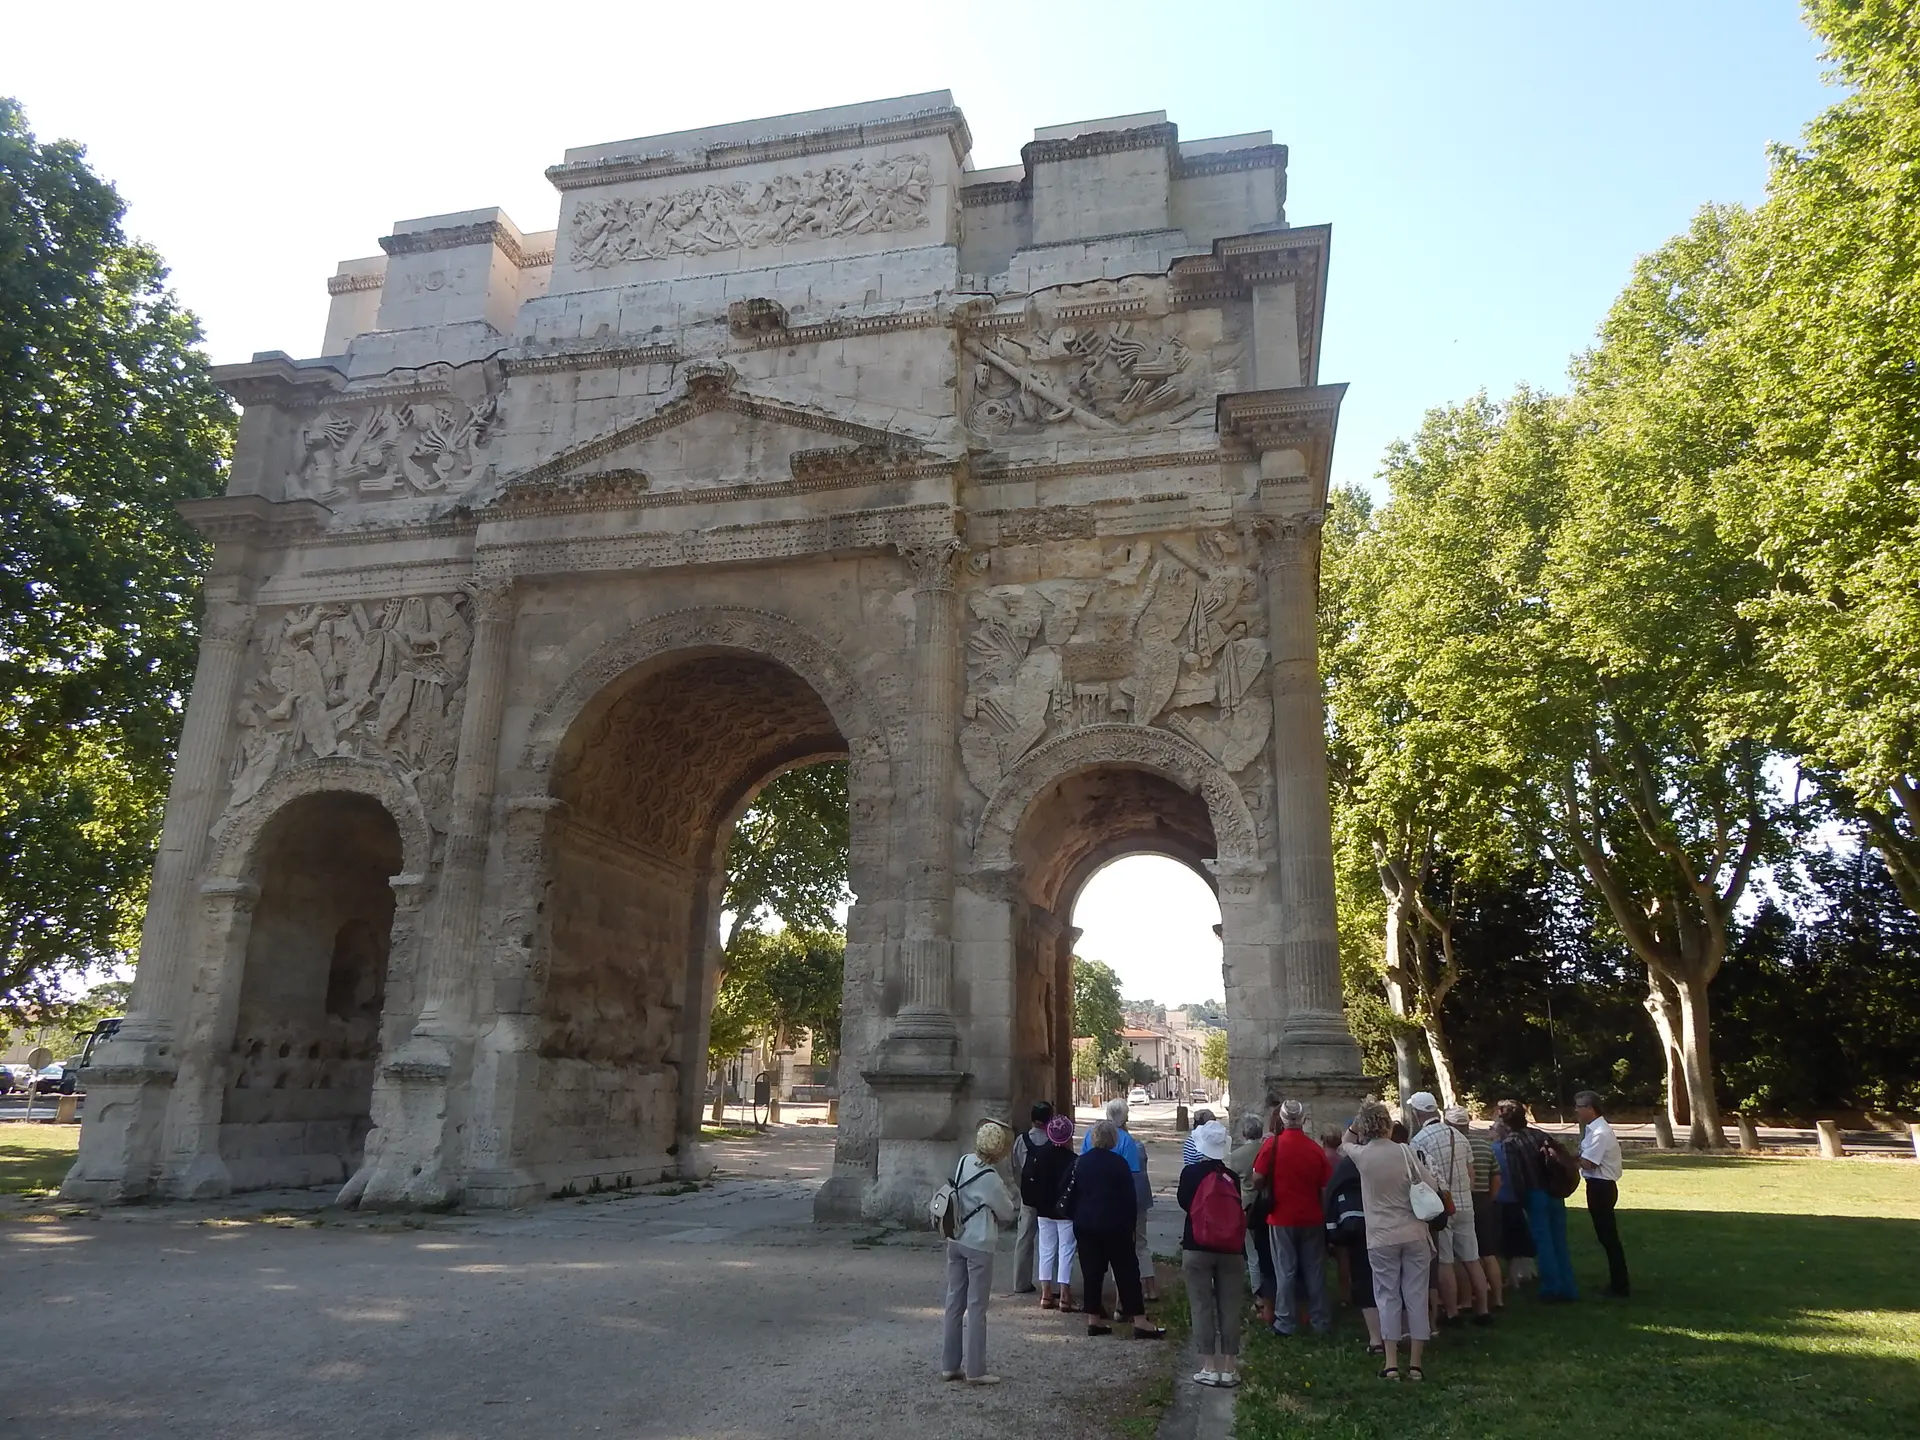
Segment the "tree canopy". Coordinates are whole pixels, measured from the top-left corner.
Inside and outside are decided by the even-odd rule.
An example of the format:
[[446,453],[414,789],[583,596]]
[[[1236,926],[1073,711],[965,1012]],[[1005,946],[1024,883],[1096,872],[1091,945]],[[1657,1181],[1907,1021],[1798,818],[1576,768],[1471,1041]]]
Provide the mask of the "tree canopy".
[[0,1004],[17,1014],[57,1000],[64,976],[127,955],[135,941],[177,731],[197,652],[193,620],[205,550],[174,509],[176,501],[220,492],[234,414],[212,383],[195,322],[166,288],[166,270],[153,250],[125,237],[122,201],[73,143],[37,141],[17,103],[0,97],[0,577],[0,948]]

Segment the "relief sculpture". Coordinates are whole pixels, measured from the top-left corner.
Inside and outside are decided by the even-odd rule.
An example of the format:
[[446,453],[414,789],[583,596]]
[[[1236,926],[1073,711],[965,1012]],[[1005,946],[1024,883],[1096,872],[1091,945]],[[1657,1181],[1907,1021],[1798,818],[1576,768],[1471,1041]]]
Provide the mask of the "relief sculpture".
[[927,224],[932,179],[927,155],[915,154],[725,185],[700,185],[656,196],[578,201],[572,216],[572,263],[580,270],[665,257],[913,229]]
[[460,593],[392,599],[381,605],[314,604],[297,607],[275,623],[265,638],[262,662],[236,710],[241,742],[231,772],[230,808],[251,800],[278,771],[303,759],[342,756],[385,762],[416,797],[435,828],[444,830],[451,772],[457,748],[473,634],[468,597]]
[[1271,731],[1272,701],[1263,679],[1269,653],[1253,574],[1238,562],[1239,539],[1227,532],[1206,532],[1190,547],[1174,539],[1132,542],[1110,553],[1100,576],[991,587],[970,595],[974,624],[967,650],[968,687],[959,742],[968,777],[983,794],[992,795],[1004,774],[1042,739],[1089,725],[1123,723],[1167,729],[1201,746],[1231,774],[1243,770],[1259,756]]
[[310,497],[324,501],[351,494],[370,500],[408,494],[461,493],[476,479],[497,418],[497,397],[489,396],[476,403],[416,403],[322,412],[299,432],[298,480]]
[[1062,423],[1105,432],[1139,424],[1174,425],[1214,402],[1213,365],[1180,339],[1128,321],[1083,326],[1063,325],[1024,336],[994,335],[969,339],[965,345],[974,362],[972,402],[967,413],[968,428],[983,435],[1036,433]]

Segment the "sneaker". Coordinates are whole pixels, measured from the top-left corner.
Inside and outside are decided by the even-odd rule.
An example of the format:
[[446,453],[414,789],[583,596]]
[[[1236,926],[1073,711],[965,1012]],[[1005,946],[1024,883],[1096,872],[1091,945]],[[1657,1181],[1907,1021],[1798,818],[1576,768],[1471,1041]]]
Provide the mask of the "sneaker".
[[1292,1330],[1282,1330],[1277,1320],[1271,1328],[1271,1333],[1280,1338],[1291,1338],[1294,1333]]
[[996,1375],[988,1374],[978,1376],[968,1377],[966,1382],[970,1385],[983,1386],[997,1385],[1002,1383],[1001,1378]]
[[940,1380],[948,1382],[961,1380],[963,1377],[963,1371],[959,1370],[943,1370],[939,1376]]
[[1221,1382],[1220,1372],[1204,1369],[1192,1375],[1193,1380],[1198,1384],[1211,1387],[1218,1386]]

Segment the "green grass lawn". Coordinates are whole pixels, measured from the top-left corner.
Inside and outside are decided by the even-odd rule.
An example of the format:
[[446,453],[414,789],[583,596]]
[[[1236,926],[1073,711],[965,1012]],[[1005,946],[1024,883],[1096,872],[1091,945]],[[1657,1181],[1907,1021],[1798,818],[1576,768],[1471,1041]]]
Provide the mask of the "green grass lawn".
[[55,1192],[73,1163],[77,1148],[80,1127],[76,1125],[44,1125],[28,1122],[0,1125],[0,1194],[41,1194]]
[[1247,1341],[1236,1431],[1242,1440],[1301,1434],[1330,1437],[1486,1437],[1689,1437],[1920,1437],[1920,1164],[1907,1161],[1749,1159],[1649,1153],[1633,1157],[1621,1187],[1620,1226],[1632,1276],[1633,1299],[1623,1305],[1598,1300],[1606,1266],[1579,1198],[1570,1203],[1569,1236],[1582,1302],[1546,1307],[1524,1294],[1489,1329],[1447,1328],[1427,1348],[1425,1385],[1379,1381],[1357,1312],[1342,1306],[1333,1338],[1278,1340],[1255,1327]]

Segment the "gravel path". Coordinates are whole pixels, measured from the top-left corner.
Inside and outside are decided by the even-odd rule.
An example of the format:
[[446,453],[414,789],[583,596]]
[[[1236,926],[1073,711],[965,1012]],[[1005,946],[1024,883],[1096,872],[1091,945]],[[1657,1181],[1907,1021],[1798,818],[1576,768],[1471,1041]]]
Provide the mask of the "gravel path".
[[[326,1197],[303,1191],[210,1206],[120,1210],[71,1218],[17,1214],[0,1219],[0,1290],[7,1320],[0,1356],[0,1435],[84,1440],[96,1437],[388,1437],[425,1440],[566,1435],[743,1437],[996,1436],[1031,1431],[1042,1408],[1049,1434],[1103,1434],[1115,1392],[1168,1371],[1171,1361],[1161,1346],[1090,1338],[1029,1302],[996,1297],[990,1320],[990,1364],[1008,1383],[992,1390],[936,1380],[942,1258],[929,1236],[880,1237],[857,1227],[813,1227],[811,1193],[830,1165],[831,1130],[797,1125],[720,1149],[725,1174],[712,1188],[680,1196],[595,1197],[508,1215],[367,1219],[318,1210]],[[1011,1254],[999,1266],[997,1290],[1010,1283]]]

